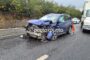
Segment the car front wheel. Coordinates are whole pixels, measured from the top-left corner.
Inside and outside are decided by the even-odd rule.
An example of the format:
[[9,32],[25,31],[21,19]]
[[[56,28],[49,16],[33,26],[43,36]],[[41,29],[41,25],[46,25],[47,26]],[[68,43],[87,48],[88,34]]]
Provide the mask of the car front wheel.
[[57,36],[53,36],[51,40],[54,41],[57,39]]

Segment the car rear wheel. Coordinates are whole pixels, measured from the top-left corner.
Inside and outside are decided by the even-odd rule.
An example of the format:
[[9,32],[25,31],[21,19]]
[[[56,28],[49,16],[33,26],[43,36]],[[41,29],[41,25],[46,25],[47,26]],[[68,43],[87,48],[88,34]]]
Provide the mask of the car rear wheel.
[[73,34],[72,29],[72,28],[71,26],[68,30],[67,34],[73,35],[71,34]]

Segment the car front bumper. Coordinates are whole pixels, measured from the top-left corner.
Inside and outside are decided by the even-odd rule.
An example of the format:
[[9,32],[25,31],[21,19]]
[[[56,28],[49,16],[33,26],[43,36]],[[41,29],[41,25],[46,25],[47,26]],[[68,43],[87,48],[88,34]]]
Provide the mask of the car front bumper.
[[83,29],[88,30],[90,30],[90,25],[83,25]]
[[38,39],[42,39],[42,33],[39,33],[27,31],[25,32],[28,33],[30,37],[37,38]]

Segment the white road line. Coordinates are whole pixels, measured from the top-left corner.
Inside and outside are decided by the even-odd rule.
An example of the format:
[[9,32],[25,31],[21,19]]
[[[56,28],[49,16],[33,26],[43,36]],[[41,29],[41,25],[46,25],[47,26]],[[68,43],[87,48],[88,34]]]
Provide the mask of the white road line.
[[48,55],[44,55],[39,58],[35,60],[45,60],[50,56]]

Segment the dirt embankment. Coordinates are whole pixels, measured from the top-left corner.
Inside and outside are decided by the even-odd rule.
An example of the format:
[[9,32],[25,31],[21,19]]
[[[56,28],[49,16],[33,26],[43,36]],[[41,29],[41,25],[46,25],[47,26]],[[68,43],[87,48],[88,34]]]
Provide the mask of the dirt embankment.
[[15,18],[14,15],[5,13],[6,14],[4,14],[0,12],[0,29],[3,28],[10,28],[21,27],[26,25],[26,20],[28,19],[24,18],[20,19],[20,20]]

